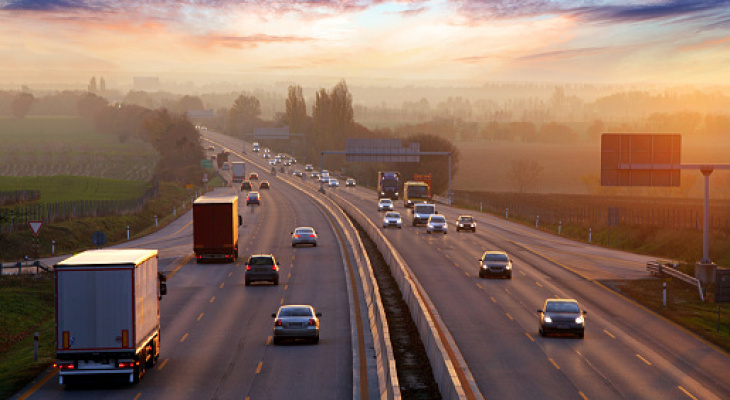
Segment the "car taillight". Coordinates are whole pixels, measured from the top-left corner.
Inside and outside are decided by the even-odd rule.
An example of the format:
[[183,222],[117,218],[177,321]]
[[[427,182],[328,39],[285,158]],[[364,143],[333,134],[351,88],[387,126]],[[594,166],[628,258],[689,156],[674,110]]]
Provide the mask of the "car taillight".
[[273,265],[272,267],[272,271],[276,271],[277,269],[276,265]]
[[246,265],[246,270],[248,271],[252,270],[251,269],[250,265]]
[[133,361],[119,361],[117,365],[118,368],[132,368],[135,366],[135,362]]
[[311,318],[309,320],[309,326],[316,326],[316,322],[315,319]]
[[314,234],[310,234],[309,237],[312,238],[316,236]]
[[282,320],[278,319],[275,322],[275,326],[282,326]]
[[295,234],[294,236],[295,238],[299,238],[302,237],[298,234]]
[[75,366],[74,362],[56,362],[55,364],[54,362],[54,367],[60,370],[74,370]]

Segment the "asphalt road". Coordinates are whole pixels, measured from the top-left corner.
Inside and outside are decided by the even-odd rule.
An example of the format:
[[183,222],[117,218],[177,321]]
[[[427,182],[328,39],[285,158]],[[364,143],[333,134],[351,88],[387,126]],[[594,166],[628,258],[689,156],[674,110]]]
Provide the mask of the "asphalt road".
[[[396,208],[404,217],[404,229],[387,229],[386,234],[399,250],[425,289],[455,340],[484,398],[534,399],[719,399],[730,398],[730,359],[726,353],[650,311],[622,297],[605,286],[609,281],[647,277],[645,262],[655,258],[592,246],[553,235],[486,214],[474,213],[479,225],[477,233],[455,232],[454,221],[462,211],[442,205],[437,208],[449,220],[450,230],[448,235],[427,235],[424,227],[411,227],[409,211],[399,201]],[[576,298],[588,312],[585,340],[567,337],[539,337],[536,310],[551,297]],[[478,259],[485,250],[505,250],[514,260],[513,280],[478,278]],[[368,189],[339,187],[331,189],[363,210],[379,226],[383,214],[378,212],[376,194]],[[316,187],[320,185],[309,179],[302,179],[302,185]],[[229,141],[232,147],[241,143]]]
[[[184,215],[163,230],[142,239],[118,246],[160,249],[160,269],[168,275],[168,294],[161,301],[161,355],[158,363],[138,385],[112,385],[107,383],[74,387],[61,386],[52,370],[39,378],[38,386],[17,395],[32,399],[234,399],[275,399],[298,398],[340,399],[353,397],[353,349],[351,341],[350,311],[342,254],[333,229],[321,210],[304,194],[259,171],[262,178],[271,181],[272,189],[262,191],[262,206],[247,207],[242,194],[239,211],[245,220],[240,233],[238,262],[231,264],[198,264],[192,259],[192,226],[190,213]],[[291,343],[274,347],[271,336],[273,321],[271,316],[281,304],[311,304],[321,314],[320,344]],[[273,253],[281,265],[279,287],[263,282],[244,287],[245,262],[249,254]],[[290,232],[297,226],[313,226],[319,233],[318,247],[291,247]],[[237,192],[232,187],[214,191],[215,196]]]

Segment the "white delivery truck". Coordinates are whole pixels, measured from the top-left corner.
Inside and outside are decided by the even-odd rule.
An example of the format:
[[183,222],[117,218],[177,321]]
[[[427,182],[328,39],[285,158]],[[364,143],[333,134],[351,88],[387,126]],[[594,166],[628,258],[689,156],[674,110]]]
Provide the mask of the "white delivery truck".
[[416,226],[420,224],[427,224],[429,219],[430,215],[434,214],[438,214],[435,204],[429,203],[414,203],[412,225]]
[[56,294],[56,359],[54,366],[59,370],[59,383],[63,384],[81,376],[118,376],[131,383],[139,382],[146,370],[155,364],[160,354],[160,324],[159,301],[166,292],[165,276],[158,273],[157,265],[158,255],[157,250],[136,249],[86,251],[71,257],[55,265]]
[[232,162],[232,183],[236,183],[241,184],[243,180],[245,180],[246,175],[245,166],[246,166],[245,162]]

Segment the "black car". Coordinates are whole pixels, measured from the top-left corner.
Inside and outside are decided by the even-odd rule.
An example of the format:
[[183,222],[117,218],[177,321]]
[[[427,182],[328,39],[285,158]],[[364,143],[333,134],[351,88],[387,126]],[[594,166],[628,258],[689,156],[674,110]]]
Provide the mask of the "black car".
[[254,204],[255,204],[260,207],[260,201],[261,197],[259,193],[255,191],[251,191],[253,192],[249,192],[249,193],[246,200],[246,205],[248,206]]
[[248,286],[253,282],[258,281],[269,281],[278,286],[279,278],[279,264],[273,255],[269,254],[257,254],[250,257],[246,264],[245,281],[245,285]]
[[259,185],[259,190],[268,190],[270,189],[270,185],[269,182],[264,180],[265,181],[261,181],[261,182]]
[[463,230],[470,230],[476,233],[476,222],[471,215],[460,215],[457,219],[456,224],[455,222],[457,232]]
[[579,338],[584,338],[585,324],[585,317],[586,312],[580,308],[577,301],[573,299],[547,299],[542,309],[537,310],[539,317],[539,332],[541,336],[545,336],[550,333],[575,334]]
[[245,190],[249,191],[254,189],[252,189],[252,184],[250,181],[246,180],[242,182],[241,187],[241,191]]
[[502,251],[486,251],[479,260],[479,277],[484,278],[488,276],[502,276],[511,279],[512,275],[512,261],[506,253]]

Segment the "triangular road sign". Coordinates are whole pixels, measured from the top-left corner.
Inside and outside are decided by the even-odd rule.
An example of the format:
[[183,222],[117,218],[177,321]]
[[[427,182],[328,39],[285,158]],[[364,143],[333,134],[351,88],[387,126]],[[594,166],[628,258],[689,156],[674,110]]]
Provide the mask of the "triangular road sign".
[[43,221],[30,221],[28,222],[35,236],[38,236],[38,233],[40,229],[43,224]]

